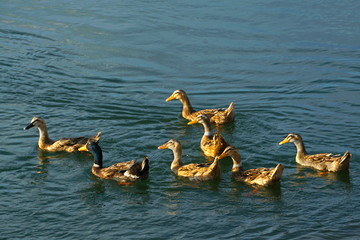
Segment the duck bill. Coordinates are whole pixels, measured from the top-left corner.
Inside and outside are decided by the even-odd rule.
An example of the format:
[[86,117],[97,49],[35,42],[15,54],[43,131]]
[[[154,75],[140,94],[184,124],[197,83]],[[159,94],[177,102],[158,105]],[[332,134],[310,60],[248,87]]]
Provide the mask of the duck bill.
[[172,95],[166,99],[166,102],[170,101],[175,99],[176,98]]
[[83,146],[79,148],[78,147],[78,151],[88,151],[86,147],[86,145]]
[[167,148],[167,143],[164,144],[158,147],[158,149],[167,149],[168,147]]
[[25,127],[24,130],[27,130],[35,126],[33,125],[35,124],[31,123]]
[[188,125],[191,125],[199,122],[195,119],[196,120],[193,120],[189,122],[188,121]]
[[279,145],[281,145],[289,142],[289,141],[286,137],[284,140],[279,143]]

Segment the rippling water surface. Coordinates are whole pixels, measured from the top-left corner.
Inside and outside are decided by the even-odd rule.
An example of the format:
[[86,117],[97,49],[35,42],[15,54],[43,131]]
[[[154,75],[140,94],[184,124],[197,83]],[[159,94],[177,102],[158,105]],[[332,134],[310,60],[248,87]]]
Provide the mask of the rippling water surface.
[[[106,239],[114,238],[157,239],[353,239],[360,237],[360,166],[359,162],[360,82],[359,1],[180,1],[5,1],[0,4],[0,106],[1,133],[0,157],[1,233],[3,238]],[[171,151],[156,149],[172,137],[182,142],[184,163],[207,161],[200,153],[199,142],[204,130],[198,125],[188,126],[180,114],[181,106],[179,101],[164,102],[175,89],[185,89],[195,109],[224,107],[234,100],[236,111],[236,122],[219,127],[224,137],[240,151],[245,168],[274,167],[279,161],[286,167],[281,182],[273,187],[255,187],[232,181],[230,177],[231,159],[221,161],[222,174],[221,181],[198,183],[176,178],[170,171]],[[36,129],[22,130],[36,114],[46,120],[51,138],[69,137],[103,132],[101,143],[104,153],[104,165],[139,158],[145,153],[151,160],[150,180],[128,186],[119,186],[116,182],[99,180],[91,174],[92,158],[89,154],[51,154],[39,151],[37,146],[38,134]],[[348,150],[353,154],[349,172],[321,174],[317,171],[296,165],[294,145],[277,145],[290,132],[301,132],[309,153],[325,152],[342,153]]]

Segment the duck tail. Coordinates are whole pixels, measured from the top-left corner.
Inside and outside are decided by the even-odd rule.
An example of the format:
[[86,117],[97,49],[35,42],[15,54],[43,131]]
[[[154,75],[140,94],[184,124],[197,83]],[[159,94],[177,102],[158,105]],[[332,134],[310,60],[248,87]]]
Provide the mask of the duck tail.
[[339,165],[341,170],[345,170],[349,169],[349,165],[351,156],[352,156],[349,151],[346,151],[344,155],[341,157]]
[[124,175],[131,178],[135,180],[139,179],[142,180],[146,180],[149,176],[149,160],[145,155],[141,163],[136,163],[136,159],[134,162],[125,172]]
[[232,119],[233,122],[234,119],[235,110],[234,112],[235,109],[234,108],[234,104],[232,101],[229,106],[224,112],[227,117],[227,118]]
[[216,170],[220,167],[219,162],[219,161],[218,157],[215,157],[214,161],[212,163],[208,168],[208,172],[218,171]]
[[271,176],[271,179],[274,181],[279,181],[281,179],[284,167],[283,166],[280,162],[275,168]]
[[102,132],[100,132],[99,131],[97,135],[93,137],[93,141],[97,143],[100,141],[101,133]]
[[148,172],[149,170],[149,164],[150,160],[145,156],[144,156],[142,161],[141,164],[141,172]]

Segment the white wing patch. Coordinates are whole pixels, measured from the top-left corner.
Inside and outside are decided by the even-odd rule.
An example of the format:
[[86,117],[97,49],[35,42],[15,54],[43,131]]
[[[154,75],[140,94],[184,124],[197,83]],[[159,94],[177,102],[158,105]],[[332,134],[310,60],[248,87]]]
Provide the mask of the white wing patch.
[[124,174],[124,176],[137,179],[140,177],[132,174],[130,174],[127,170]]

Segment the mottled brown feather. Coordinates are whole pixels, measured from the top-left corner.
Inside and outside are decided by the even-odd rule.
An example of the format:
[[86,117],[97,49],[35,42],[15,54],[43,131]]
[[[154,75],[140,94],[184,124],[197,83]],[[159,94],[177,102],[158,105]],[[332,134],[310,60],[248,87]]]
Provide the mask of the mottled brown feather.
[[179,168],[178,171],[178,176],[193,178],[207,178],[211,179],[215,178],[219,178],[220,174],[219,170],[221,169],[218,167],[211,169],[211,164],[200,164],[190,163],[192,164],[185,165]]
[[276,168],[272,168],[268,169],[266,168],[248,169],[250,170],[232,172],[232,177],[237,181],[241,181],[250,184],[255,184],[263,186],[266,186],[271,185],[279,181],[280,181],[282,174],[283,170],[283,166],[279,163]]
[[111,178],[120,179],[124,177],[124,172],[132,166],[136,161],[137,160],[131,160],[133,161],[122,162],[116,163],[111,166],[105,168],[101,168],[93,167],[92,170],[93,174],[100,178],[109,179]]
[[53,142],[53,143],[48,145],[46,144],[42,145],[42,149],[44,149],[50,151],[61,151],[74,152],[84,145],[90,140],[91,141],[99,142],[101,133],[100,131],[96,136],[93,136],[89,138],[85,137],[69,138],[62,138],[58,140]]
[[195,180],[207,180],[216,179],[220,178],[220,166],[218,162],[218,160],[215,161],[217,161],[214,165],[212,164],[197,164],[193,163],[186,165],[183,166],[178,169],[177,174],[178,176],[185,177]]
[[324,171],[336,171],[347,170],[349,167],[349,163],[351,156],[351,155],[348,151],[343,155],[342,156],[336,155],[336,156],[330,153],[324,153],[312,155],[304,155],[303,158],[296,159],[297,162],[302,165],[316,168],[316,169]]
[[201,140],[200,146],[205,156],[214,157],[218,156],[223,152],[225,148],[229,146],[229,145],[226,141],[221,135],[221,134],[217,132],[214,135],[212,138],[205,135],[204,134]]

